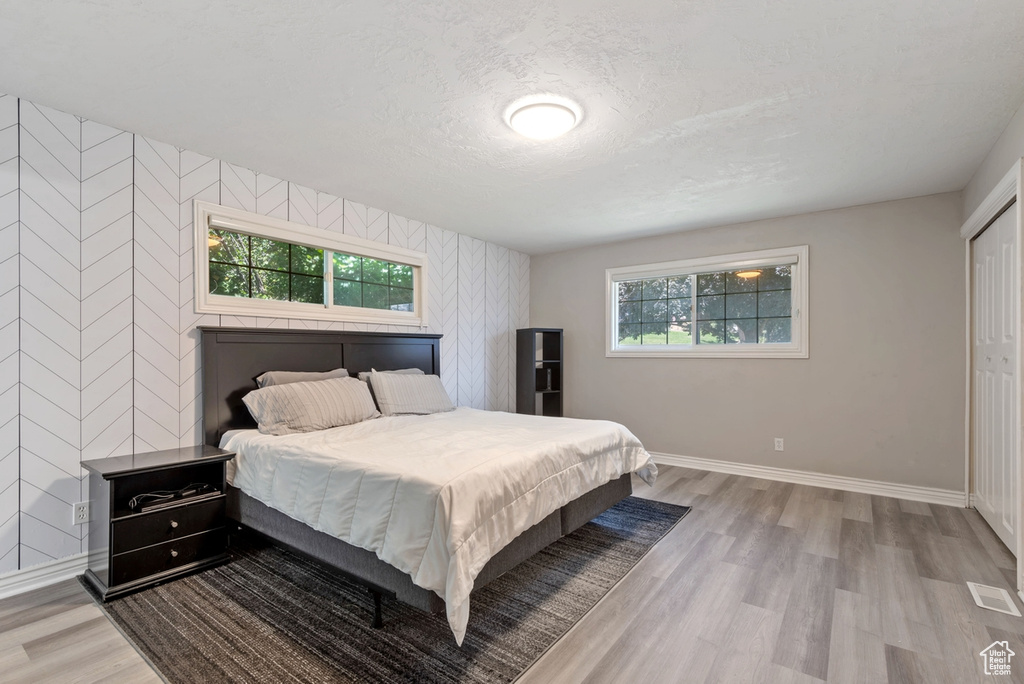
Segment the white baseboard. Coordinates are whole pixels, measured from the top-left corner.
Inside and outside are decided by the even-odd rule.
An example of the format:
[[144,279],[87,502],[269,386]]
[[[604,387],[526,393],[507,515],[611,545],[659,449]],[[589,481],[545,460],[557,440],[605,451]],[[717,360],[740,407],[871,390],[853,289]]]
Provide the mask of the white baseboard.
[[84,573],[88,566],[88,553],[78,554],[28,568],[0,575],[0,599],[48,586]]
[[655,463],[758,478],[897,498],[914,501],[959,507],[964,508],[967,501],[964,492],[871,480],[819,473],[701,458],[651,452]]

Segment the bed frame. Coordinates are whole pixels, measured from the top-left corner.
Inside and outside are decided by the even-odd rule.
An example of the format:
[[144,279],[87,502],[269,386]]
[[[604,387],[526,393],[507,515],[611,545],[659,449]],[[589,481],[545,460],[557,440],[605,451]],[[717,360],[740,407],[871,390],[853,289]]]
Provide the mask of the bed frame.
[[[255,378],[267,370],[322,371],[343,367],[353,375],[361,371],[418,368],[426,373],[440,375],[440,335],[330,331],[202,327],[203,409],[205,443],[216,447],[227,430],[257,427],[241,398],[256,387]],[[368,587],[375,600],[374,626],[381,626],[380,598],[385,595],[433,613],[444,609],[444,601],[433,592],[414,585],[410,576],[377,558],[375,554],[332,537],[267,506],[231,486],[228,492],[228,518],[283,545],[333,566],[344,575]],[[590,520],[633,492],[628,473],[566,505],[517,537],[488,562],[476,579],[474,587],[480,588],[530,556]]]

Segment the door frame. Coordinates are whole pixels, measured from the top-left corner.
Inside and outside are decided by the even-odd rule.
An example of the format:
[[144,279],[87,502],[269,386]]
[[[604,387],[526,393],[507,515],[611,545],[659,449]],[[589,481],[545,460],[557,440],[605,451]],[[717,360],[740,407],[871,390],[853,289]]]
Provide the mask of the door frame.
[[1016,217],[1016,265],[1012,290],[1017,293],[1014,304],[1016,320],[1018,325],[1017,335],[1018,345],[1015,361],[1016,393],[1018,428],[1014,440],[1014,451],[1018,466],[1018,481],[1017,568],[1017,591],[1024,601],[1024,464],[1021,457],[1024,403],[1024,382],[1021,378],[1022,355],[1024,355],[1024,327],[1021,316],[1024,299],[1022,288],[1022,271],[1024,267],[1024,245],[1022,241],[1022,220],[1024,216],[1024,157],[1015,163],[961,227],[960,235],[965,241],[966,320],[965,419],[965,508],[973,505],[972,486],[972,416],[973,412],[972,369],[973,341],[972,337],[973,281],[972,241],[1014,202]]

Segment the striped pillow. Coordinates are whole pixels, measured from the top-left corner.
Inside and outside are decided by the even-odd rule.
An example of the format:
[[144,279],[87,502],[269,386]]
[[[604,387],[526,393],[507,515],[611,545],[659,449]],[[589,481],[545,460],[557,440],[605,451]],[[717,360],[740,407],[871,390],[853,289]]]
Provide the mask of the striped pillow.
[[419,415],[451,411],[455,408],[447,394],[439,377],[435,375],[418,375],[371,372],[370,382],[380,410],[386,416],[414,414]]
[[348,371],[342,367],[331,371],[321,372],[272,371],[267,371],[256,378],[257,386],[261,388],[278,385],[300,382],[318,381],[336,378],[350,377]]
[[353,377],[275,385],[249,392],[243,399],[251,414],[258,424],[260,433],[279,435],[305,432],[352,424],[379,416],[366,384]]
[[402,374],[423,375],[424,371],[418,368],[407,368],[405,369],[378,371],[375,369],[371,369],[371,371],[367,371],[359,372],[357,376],[360,381],[369,382],[369,378],[372,372]]

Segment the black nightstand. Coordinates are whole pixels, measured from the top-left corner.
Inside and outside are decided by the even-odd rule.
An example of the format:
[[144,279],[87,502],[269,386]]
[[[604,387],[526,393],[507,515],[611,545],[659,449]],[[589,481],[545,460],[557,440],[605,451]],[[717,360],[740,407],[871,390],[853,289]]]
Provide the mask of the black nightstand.
[[[89,564],[84,577],[105,600],[227,561],[227,532],[225,520],[226,464],[235,454],[208,446],[191,447],[87,461],[81,463],[90,473]],[[174,499],[131,507],[130,502],[136,496],[157,491],[177,491],[191,489],[200,490],[193,494]],[[205,490],[192,485],[209,485]]]

